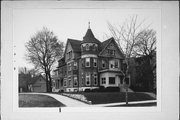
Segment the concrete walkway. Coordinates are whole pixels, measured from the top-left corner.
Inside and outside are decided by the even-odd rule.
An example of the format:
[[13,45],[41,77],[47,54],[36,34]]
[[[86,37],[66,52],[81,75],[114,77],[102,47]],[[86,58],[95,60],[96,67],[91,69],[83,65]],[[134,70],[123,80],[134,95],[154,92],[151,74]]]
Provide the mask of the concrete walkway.
[[[120,105],[124,105],[127,103],[125,102],[118,102],[120,103],[116,103],[102,104],[92,105],[92,107],[104,107],[113,106]],[[128,102],[128,104],[134,104],[147,103],[156,102],[156,100],[149,100],[145,101],[138,101]]]
[[68,107],[86,107],[90,106],[90,105],[83,102],[77,101],[79,100],[72,99],[68,97],[56,94],[42,93],[35,93],[31,92],[33,93],[19,93],[22,94],[37,94],[46,95],[52,97],[58,101],[62,103]]
[[[19,93],[22,94],[37,94],[46,95],[52,97],[58,101],[64,104],[65,105],[67,106],[65,107],[105,107],[117,105],[124,105],[127,103],[125,102],[112,103],[104,104],[97,104],[93,105],[87,104],[83,102],[77,101],[79,100],[72,99],[68,97],[56,94],[42,93],[35,93],[31,92],[33,93]],[[148,100],[144,101],[138,101],[128,102],[128,104],[133,104],[146,103],[157,102],[157,100]]]

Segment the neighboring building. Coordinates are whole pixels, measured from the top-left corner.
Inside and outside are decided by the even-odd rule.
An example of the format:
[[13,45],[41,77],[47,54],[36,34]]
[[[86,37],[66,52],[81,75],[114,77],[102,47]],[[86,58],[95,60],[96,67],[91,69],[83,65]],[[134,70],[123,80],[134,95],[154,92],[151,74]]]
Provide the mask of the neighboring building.
[[63,93],[64,89],[63,84],[65,79],[63,79],[67,77],[66,68],[67,70],[66,66],[67,67],[65,62],[65,58],[64,57],[58,61],[58,66],[56,70],[54,70],[55,75],[53,77],[53,90],[51,91],[55,92],[62,91]]
[[18,73],[18,82],[19,88],[19,92],[29,92],[28,87],[28,82],[31,78],[31,75],[29,74],[20,73],[19,75]]
[[122,70],[123,68],[123,64],[124,56],[122,52],[113,38],[108,39],[103,42],[101,42],[97,39],[95,37],[92,31],[89,27],[82,41],[81,40],[69,39],[67,41],[63,58],[62,58],[57,62],[59,63],[57,69],[53,72],[56,72],[56,77],[52,78],[54,79],[54,91],[62,91],[71,92],[80,91],[84,91],[87,89],[93,89],[101,87],[99,86],[110,87],[116,87],[123,86],[124,80],[123,82],[124,75]]
[[45,78],[41,75],[39,75],[34,77],[29,81],[29,82],[28,86],[29,92],[47,92],[46,82]]
[[150,56],[146,56],[135,58],[131,58],[130,63],[130,68],[131,84],[131,88],[135,91],[143,91],[152,92],[156,92],[156,52],[154,51]]

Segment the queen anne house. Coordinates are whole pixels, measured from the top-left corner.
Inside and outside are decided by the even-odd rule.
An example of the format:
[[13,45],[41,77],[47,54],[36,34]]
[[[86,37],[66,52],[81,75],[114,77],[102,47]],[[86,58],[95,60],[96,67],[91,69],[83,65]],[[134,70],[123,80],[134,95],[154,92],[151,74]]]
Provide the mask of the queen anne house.
[[124,78],[123,69],[123,65],[124,55],[123,53],[118,46],[113,37],[108,39],[103,42],[101,42],[97,39],[95,37],[90,27],[90,25],[85,35],[82,40],[68,39],[66,45],[64,55],[58,62],[58,66],[56,70],[55,71],[56,74],[54,78],[54,87],[53,91],[62,91],[69,92],[84,91],[87,89],[96,89],[102,86],[107,87],[122,87],[123,83],[124,83],[123,78]]

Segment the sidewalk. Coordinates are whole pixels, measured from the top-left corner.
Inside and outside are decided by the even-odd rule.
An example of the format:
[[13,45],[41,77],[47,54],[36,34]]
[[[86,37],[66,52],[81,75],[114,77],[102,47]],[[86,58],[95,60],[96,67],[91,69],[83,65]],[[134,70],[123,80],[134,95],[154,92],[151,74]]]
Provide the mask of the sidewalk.
[[[113,106],[120,105],[124,105],[127,103],[125,102],[118,102],[120,103],[116,103],[102,104],[92,105],[92,107],[104,107]],[[149,100],[145,101],[138,101],[128,102],[128,104],[133,104],[146,103],[156,102],[156,100]]]

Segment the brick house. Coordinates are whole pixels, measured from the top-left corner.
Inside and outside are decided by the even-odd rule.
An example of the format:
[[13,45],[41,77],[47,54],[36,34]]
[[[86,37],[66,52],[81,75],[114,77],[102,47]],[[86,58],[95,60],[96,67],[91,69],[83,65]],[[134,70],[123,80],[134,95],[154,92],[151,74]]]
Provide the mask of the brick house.
[[54,72],[56,73],[54,79],[53,77],[54,83],[54,90],[52,91],[62,91],[71,92],[80,91],[84,91],[87,89],[95,89],[101,87],[99,86],[110,87],[117,87],[122,86],[124,82],[123,79],[123,64],[124,56],[122,52],[115,41],[114,38],[110,38],[106,40],[103,42],[101,42],[97,39],[95,37],[92,31],[89,27],[85,35],[82,40],[68,39],[66,45],[64,55],[58,62],[58,66],[56,70]]

